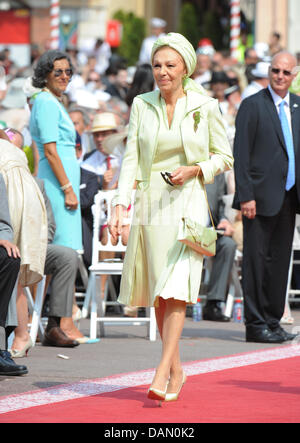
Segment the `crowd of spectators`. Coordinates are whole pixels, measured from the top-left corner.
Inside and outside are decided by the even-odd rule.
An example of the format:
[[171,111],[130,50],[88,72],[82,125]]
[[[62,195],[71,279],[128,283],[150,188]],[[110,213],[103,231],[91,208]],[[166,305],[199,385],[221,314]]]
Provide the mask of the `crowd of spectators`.
[[[99,39],[90,53],[84,53],[73,47],[66,50],[72,62],[73,74],[65,93],[63,102],[76,130],[76,156],[81,170],[80,194],[84,255],[84,262],[87,268],[91,265],[92,245],[92,215],[91,208],[95,194],[101,189],[112,189],[116,187],[126,141],[127,130],[132,102],[136,95],[150,91],[155,88],[151,65],[146,55],[147,42],[143,43],[140,60],[136,66],[128,66],[126,60],[112,53],[108,44]],[[280,43],[280,36],[273,34],[269,45],[264,45],[264,52],[254,47],[246,48],[242,62],[236,62],[227,51],[216,51],[209,40],[200,41],[197,51],[198,62],[193,78],[206,89],[207,93],[218,100],[229,140],[233,146],[235,131],[235,119],[242,100],[268,85],[268,70],[271,56],[282,49]],[[32,176],[38,175],[39,154],[29,128],[29,123],[32,101],[41,89],[32,87],[31,76],[41,54],[34,45],[30,67],[19,69],[16,61],[11,60],[9,49],[0,53],[0,127],[6,132],[6,142],[24,149]],[[217,262],[209,288],[209,295],[204,318],[217,321],[228,321],[221,312],[220,303],[225,301],[230,265],[225,273],[221,272],[222,264],[226,262],[233,263],[236,248],[242,253],[242,218],[240,212],[231,208],[234,191],[234,183],[233,170],[224,175],[217,191],[213,191],[211,199],[217,198],[217,226],[222,229],[229,242],[223,242],[221,264]],[[165,22],[155,20],[152,24],[158,28],[151,41],[163,33]],[[69,338],[72,342],[77,339],[83,343],[83,335],[70,326],[73,333]],[[25,349],[22,355],[29,349],[28,336],[15,346]],[[78,319],[78,308],[74,297],[73,316]],[[5,149],[3,137],[0,141],[0,150]],[[103,214],[102,227],[106,227],[105,213]],[[57,272],[51,268],[46,274]],[[223,278],[222,284],[217,284],[217,280]],[[19,294],[23,292],[20,286]]]

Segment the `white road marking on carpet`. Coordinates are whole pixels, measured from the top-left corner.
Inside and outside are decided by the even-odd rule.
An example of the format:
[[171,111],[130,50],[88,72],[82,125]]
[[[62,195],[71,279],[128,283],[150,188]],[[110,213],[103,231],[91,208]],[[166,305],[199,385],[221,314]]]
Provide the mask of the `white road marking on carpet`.
[[[0,398],[0,414],[6,413],[19,410],[77,399],[116,391],[128,388],[150,384],[154,374],[154,368],[148,370],[91,380],[86,380],[75,383],[62,385],[41,390],[8,396]],[[300,356],[300,345],[290,345],[279,348],[258,351],[237,355],[206,360],[184,363],[184,369],[187,375],[197,375],[252,365],[262,363],[291,358]]]

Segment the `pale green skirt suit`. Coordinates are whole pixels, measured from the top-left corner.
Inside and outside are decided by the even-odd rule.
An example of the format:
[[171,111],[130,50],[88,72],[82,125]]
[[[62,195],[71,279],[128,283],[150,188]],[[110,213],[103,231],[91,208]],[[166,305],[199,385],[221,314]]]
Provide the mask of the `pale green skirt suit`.
[[[217,101],[198,92],[188,90],[185,97],[178,99],[170,128],[168,121],[165,103],[158,90],[138,96],[133,103],[130,119],[127,146],[122,165],[117,193],[113,201],[114,206],[118,204],[128,207],[135,181],[137,182],[134,206],[134,212],[122,275],[119,302],[131,306],[159,306],[159,297],[166,299],[173,298],[190,303],[196,303],[200,287],[203,257],[190,249],[177,240],[180,220],[183,214],[200,223],[207,224],[208,212],[202,183],[211,183],[216,175],[232,167],[233,163],[232,153],[227,139]],[[190,179],[182,186],[171,186],[164,181],[160,172],[172,172],[180,166],[189,166],[198,164],[202,168],[203,179]]]

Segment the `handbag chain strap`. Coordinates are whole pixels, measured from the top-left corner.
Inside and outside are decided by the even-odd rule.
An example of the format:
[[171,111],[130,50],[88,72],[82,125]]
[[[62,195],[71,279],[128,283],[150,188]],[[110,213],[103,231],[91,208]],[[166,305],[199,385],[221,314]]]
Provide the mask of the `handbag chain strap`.
[[[204,185],[203,180],[201,177],[201,180],[204,191],[206,201],[209,214],[212,225],[214,230],[215,230],[215,226],[210,208],[208,201],[208,199],[205,184]],[[191,197],[194,191],[196,182],[198,178],[200,173],[201,167],[199,166],[197,174],[195,178],[194,183],[192,189],[190,199],[189,197],[188,202],[185,209],[187,209],[187,207],[191,199]]]

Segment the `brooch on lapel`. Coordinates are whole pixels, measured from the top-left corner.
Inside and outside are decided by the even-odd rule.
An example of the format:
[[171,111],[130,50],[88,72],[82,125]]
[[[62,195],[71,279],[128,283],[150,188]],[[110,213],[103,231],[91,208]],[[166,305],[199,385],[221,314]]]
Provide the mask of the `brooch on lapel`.
[[200,122],[200,113],[201,112],[197,111],[193,114],[194,122],[194,132],[197,132],[198,126]]
[[291,111],[292,113],[300,106],[296,103],[294,104],[293,105]]

